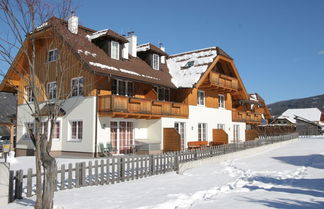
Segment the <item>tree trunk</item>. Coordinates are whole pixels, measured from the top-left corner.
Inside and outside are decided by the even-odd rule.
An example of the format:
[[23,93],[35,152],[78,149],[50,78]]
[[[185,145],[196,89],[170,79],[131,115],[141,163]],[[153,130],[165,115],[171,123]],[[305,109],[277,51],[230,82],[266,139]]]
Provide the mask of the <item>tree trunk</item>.
[[53,208],[53,204],[54,192],[57,185],[56,184],[57,166],[55,158],[54,158],[50,155],[49,150],[47,144],[48,143],[47,139],[44,134],[41,139],[41,155],[42,163],[44,170],[43,188],[42,203],[42,209],[51,209]]

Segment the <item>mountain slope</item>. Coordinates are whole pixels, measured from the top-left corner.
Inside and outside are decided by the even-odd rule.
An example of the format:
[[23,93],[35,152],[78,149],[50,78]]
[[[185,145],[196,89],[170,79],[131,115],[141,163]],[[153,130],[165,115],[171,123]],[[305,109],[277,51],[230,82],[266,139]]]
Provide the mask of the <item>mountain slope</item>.
[[277,116],[284,112],[285,110],[295,108],[308,108],[315,107],[319,108],[323,113],[324,111],[324,94],[316,96],[314,96],[305,98],[295,99],[285,101],[281,101],[271,104],[268,105],[268,107],[270,111],[273,116]]

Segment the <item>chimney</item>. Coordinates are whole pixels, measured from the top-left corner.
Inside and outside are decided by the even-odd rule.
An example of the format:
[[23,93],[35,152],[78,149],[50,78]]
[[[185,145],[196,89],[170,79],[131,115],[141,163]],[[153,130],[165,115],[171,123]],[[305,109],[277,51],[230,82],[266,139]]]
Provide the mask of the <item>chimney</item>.
[[135,57],[137,56],[137,36],[133,34],[135,33],[133,32],[128,32],[128,36],[126,37],[129,42],[129,51],[132,56]]
[[[161,56],[161,63],[164,64],[165,64],[165,56]],[[164,48],[161,42],[160,44],[160,48],[164,53],[165,51],[165,46]]]
[[124,43],[123,45],[122,52],[122,56],[124,59],[128,59],[129,58],[128,53],[129,55],[129,43]]
[[78,34],[78,17],[76,16],[75,15],[73,11],[72,14],[69,18],[68,21],[68,28],[71,33]]

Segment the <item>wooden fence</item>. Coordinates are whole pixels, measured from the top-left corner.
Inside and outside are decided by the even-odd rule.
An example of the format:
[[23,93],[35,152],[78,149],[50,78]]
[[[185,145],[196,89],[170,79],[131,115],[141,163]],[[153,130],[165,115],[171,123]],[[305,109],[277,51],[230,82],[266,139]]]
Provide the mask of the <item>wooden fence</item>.
[[[57,172],[57,185],[56,190],[61,190],[77,188],[89,186],[109,184],[113,184],[132,180],[179,170],[179,164],[182,163],[201,159],[225,154],[238,151],[292,139],[299,137],[297,133],[287,135],[270,137],[264,137],[261,139],[239,143],[221,145],[208,147],[201,149],[196,149],[152,155],[134,155],[114,156],[102,159],[89,161],[65,165],[63,163]],[[30,197],[35,194],[36,185],[36,175],[31,168],[28,169],[26,174],[24,174],[23,170],[10,171],[9,188],[9,202],[11,202],[15,199],[21,199],[23,196]]]

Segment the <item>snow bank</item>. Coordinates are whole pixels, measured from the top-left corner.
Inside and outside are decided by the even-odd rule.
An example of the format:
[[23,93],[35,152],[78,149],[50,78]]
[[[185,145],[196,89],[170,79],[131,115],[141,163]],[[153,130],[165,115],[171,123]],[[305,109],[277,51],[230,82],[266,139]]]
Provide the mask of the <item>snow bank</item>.
[[278,148],[294,142],[299,139],[297,137],[296,139],[280,142],[279,142],[272,144],[265,145],[258,147],[252,148],[245,150],[240,151],[226,154],[209,158],[202,159],[200,160],[183,163],[179,165],[179,174],[183,174],[186,171],[193,168],[207,164],[214,163],[218,163],[223,162],[228,160],[232,160],[238,158],[249,157],[247,156],[255,155],[255,153],[259,153],[258,154]]

